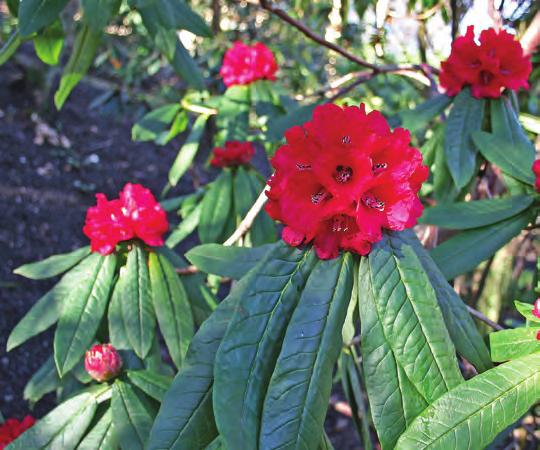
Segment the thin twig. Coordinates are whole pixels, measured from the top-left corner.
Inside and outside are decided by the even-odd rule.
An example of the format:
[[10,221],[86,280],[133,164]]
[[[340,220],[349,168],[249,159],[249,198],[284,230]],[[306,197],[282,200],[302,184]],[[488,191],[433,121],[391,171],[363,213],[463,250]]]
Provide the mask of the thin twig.
[[199,272],[199,270],[196,266],[192,265],[189,265],[189,266],[182,268],[176,268],[176,272],[181,275],[191,275]]
[[488,318],[485,315],[473,308],[468,305],[466,305],[467,309],[471,315],[490,326],[492,328],[498,331],[502,330],[506,329],[505,328]]

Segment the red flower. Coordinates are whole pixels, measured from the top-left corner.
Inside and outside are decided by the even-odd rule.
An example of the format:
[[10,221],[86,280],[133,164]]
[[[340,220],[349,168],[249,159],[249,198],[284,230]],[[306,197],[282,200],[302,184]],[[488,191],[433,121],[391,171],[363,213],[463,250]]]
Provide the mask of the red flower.
[[540,330],[538,330],[536,334],[536,338],[539,342],[540,340]]
[[118,375],[122,367],[122,359],[114,347],[110,344],[97,344],[85,353],[85,368],[89,375],[96,381],[101,382],[109,380]]
[[504,87],[516,91],[521,87],[528,88],[528,78],[532,69],[530,57],[524,55],[521,45],[512,35],[503,30],[496,31],[492,29],[482,31],[479,41],[481,45],[477,45],[474,39],[474,26],[469,26],[465,35],[457,38],[452,45],[452,50],[448,59],[441,64],[440,82],[442,87],[446,90],[447,95],[454,96],[465,86],[469,85],[473,96],[477,98],[487,97],[492,98],[499,98]]
[[230,49],[226,51],[220,73],[226,86],[229,87],[235,85],[246,85],[260,79],[275,80],[275,74],[278,68],[273,54],[263,43],[257,43],[251,46],[245,44],[237,40]]
[[537,192],[540,192],[540,159],[535,161],[534,162],[532,166],[532,170],[535,175],[535,188]]
[[243,165],[248,163],[255,154],[255,149],[251,142],[227,141],[224,147],[218,147],[213,149],[214,156],[210,164],[217,167],[227,167]]
[[325,259],[337,257],[340,248],[362,254],[370,253],[371,245],[382,238],[382,229],[401,230],[413,226],[422,212],[422,206],[416,194],[428,175],[428,168],[422,165],[421,153],[410,145],[410,136],[406,130],[398,129],[392,132],[383,116],[377,111],[366,114],[364,106],[343,108],[332,104],[315,107],[312,120],[301,127],[294,127],[285,132],[287,143],[278,149],[272,161],[275,172],[269,181],[267,211],[271,217],[286,224],[281,237],[289,244],[295,246],[312,241],[319,257]]
[[16,419],[12,418],[7,419],[3,424],[0,424],[0,450],[2,450],[19,436],[34,425],[36,421],[31,415],[27,415],[24,419],[20,421]]
[[534,306],[532,310],[532,314],[535,316],[540,319],[540,298],[537,298],[534,304]]
[[90,238],[92,251],[105,255],[112,253],[117,243],[137,237],[147,244],[153,246],[164,245],[162,235],[168,230],[168,222],[164,211],[149,190],[140,185],[127,183],[119,195],[119,199],[109,200],[101,193],[96,195],[97,205],[88,209],[83,230],[84,234]]

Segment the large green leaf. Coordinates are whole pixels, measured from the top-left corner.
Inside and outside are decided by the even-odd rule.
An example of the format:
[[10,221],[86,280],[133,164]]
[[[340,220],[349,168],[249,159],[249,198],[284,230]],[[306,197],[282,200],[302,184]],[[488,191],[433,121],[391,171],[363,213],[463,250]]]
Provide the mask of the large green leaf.
[[132,140],[137,141],[153,141],[160,145],[166,145],[171,139],[175,137],[175,134],[171,133],[171,125],[179,115],[185,117],[187,127],[187,116],[178,103],[170,103],[162,106],[151,111],[146,114],[138,121],[134,125],[131,132]]
[[477,151],[472,142],[471,135],[476,131],[481,129],[483,117],[484,105],[484,100],[480,99],[476,99],[470,95],[469,89],[463,89],[455,98],[447,122],[444,146],[448,167],[455,183],[458,188],[464,187],[470,180],[474,173],[476,165],[476,157]]
[[121,310],[127,336],[132,348],[139,357],[144,359],[150,350],[155,333],[155,313],[152,301],[147,252],[139,245],[135,243],[128,254],[126,266],[121,269],[119,278],[126,277],[123,285],[124,289],[120,293],[120,300]]
[[59,62],[60,56],[64,43],[65,36],[61,21],[57,20],[40,32],[34,39],[34,46],[37,56],[45,63],[51,65],[57,65]]
[[243,219],[253,204],[256,199],[257,193],[254,194],[251,188],[251,182],[247,170],[241,166],[236,169],[233,178],[233,187],[234,207],[234,211],[237,217],[237,221]]
[[490,356],[484,341],[464,303],[447,281],[437,266],[412,231],[405,231],[399,237],[407,241],[415,251],[434,288],[447,328],[458,353],[468,360],[480,372],[487,370],[492,367]]
[[506,198],[479,200],[438,205],[434,207],[425,209],[420,221],[422,223],[431,224],[450,229],[467,229],[485,226],[495,223],[513,216],[527,209],[533,203],[533,197],[529,195],[520,195]]
[[22,450],[55,449],[70,450],[75,448],[88,427],[93,417],[97,407],[97,402],[95,396],[90,393],[82,393],[62,403],[41,419],[27,431],[5,448],[11,450]]
[[63,302],[63,307],[54,338],[54,351],[55,361],[60,377],[75,366],[92,342],[106,308],[108,301],[116,266],[116,258],[114,254],[104,256],[94,253],[87,258],[88,264],[76,266],[73,270],[79,277],[79,283],[74,286]]
[[514,304],[519,313],[523,315],[526,319],[532,322],[540,322],[540,318],[536,316],[532,313],[533,309],[533,304],[518,301],[514,301]]
[[204,244],[195,247],[188,251],[185,255],[187,259],[201,270],[207,273],[214,274],[235,279],[239,279],[252,269],[260,260],[274,248],[274,243],[252,248],[244,247],[225,246],[218,244]]
[[171,384],[172,378],[155,372],[150,370],[131,370],[127,372],[128,379],[136,386],[148,395],[158,401],[161,402]]
[[146,406],[141,400],[132,386],[117,379],[113,385],[112,398],[111,402],[113,417],[113,424],[123,450],[144,450],[152,424],[153,418]]
[[127,278],[125,275],[125,268],[120,269],[120,275],[117,280],[109,303],[108,314],[109,338],[110,342],[116,349],[123,350],[128,350],[132,349],[127,333],[126,326],[122,312],[122,297],[127,288],[126,287]]
[[94,31],[101,31],[109,22],[113,16],[117,14],[122,2],[121,0],[81,0],[81,5],[83,9],[83,19]]
[[219,430],[228,448],[257,448],[259,429],[265,396],[290,318],[299,301],[300,294],[317,260],[313,249],[301,250],[289,247],[283,243],[279,243],[264,266],[260,267],[252,282],[251,287],[242,298],[216,356],[214,375],[215,379],[213,393],[214,413]]
[[23,395],[25,400],[29,401],[31,403],[35,403],[41,399],[46,394],[58,388],[60,382],[53,358],[51,355],[45,362],[34,374],[25,386]]
[[468,230],[458,234],[445,241],[436,247],[431,252],[431,256],[447,279],[452,279],[459,275],[470,271],[477,267],[481,262],[489,258],[498,250],[520,233],[522,229],[526,227],[530,220],[530,211],[525,211],[518,215],[489,226]]
[[400,438],[396,446],[396,450],[422,449],[441,450],[460,450],[464,448],[479,450],[484,448],[504,429],[518,420],[533,405],[540,400],[540,353],[535,353],[494,368],[460,385],[441,397],[428,407],[408,428]]
[[10,59],[20,46],[22,43],[21,35],[20,37],[18,30],[15,30],[7,39],[3,44],[0,50],[0,66]]
[[20,35],[24,37],[28,36],[52,23],[57,18],[68,2],[68,0],[21,0],[19,4],[18,17],[18,24]]
[[460,373],[455,355],[455,350],[446,327],[432,284],[412,246],[397,233],[387,233],[379,243],[375,244],[368,258],[373,296],[378,316],[385,336],[397,360],[412,383],[425,400],[429,403],[460,383],[463,379]]
[[61,274],[74,266],[78,263],[90,253],[90,248],[88,246],[83,247],[68,253],[51,256],[41,261],[36,262],[23,265],[14,270],[14,273],[31,279],[43,279],[52,277]]
[[77,447],[77,450],[110,450],[118,448],[118,441],[112,421],[112,413],[110,407],[94,426]]
[[149,265],[151,288],[154,307],[160,329],[174,364],[179,368],[185,355],[194,331],[194,326],[192,314],[186,292],[174,268],[165,256],[151,252],[149,258]]
[[427,100],[419,105],[415,108],[402,111],[399,114],[402,120],[401,126],[407,129],[412,133],[422,128],[437,115],[443,112],[446,108],[452,102],[452,98],[443,94],[439,94]]
[[489,334],[491,355],[493,361],[500,362],[516,359],[523,356],[540,351],[540,342],[537,338],[537,335],[540,331],[540,327],[522,327],[514,329],[504,330]]
[[433,190],[435,200],[439,203],[448,202],[453,202],[459,195],[461,190],[455,184],[448,167],[447,160],[444,148],[444,136],[446,133],[446,124],[442,124],[434,136],[428,141],[434,141],[433,144],[434,162],[435,166],[433,172]]
[[[277,237],[276,228],[275,224],[264,208],[257,215],[250,229],[249,234],[253,246],[257,246],[269,243],[275,242]],[[254,170],[250,170],[247,172],[251,185],[253,204],[265,186],[265,182],[260,180],[258,173]]]
[[58,110],[61,108],[73,89],[83,77],[89,69],[100,42],[102,33],[94,31],[88,25],[84,25],[77,35],[71,55],[65,67],[61,78],[59,87],[54,96],[54,102]]
[[218,242],[222,236],[232,208],[232,195],[233,193],[232,182],[233,184],[231,170],[225,169],[217,179],[209,185],[209,188],[202,201],[202,207],[200,221],[198,230],[200,239],[202,243]]
[[323,436],[323,425],[327,410],[332,383],[332,371],[341,349],[342,343],[341,332],[351,294],[353,281],[353,257],[348,252],[340,257],[327,261],[320,261],[312,271],[300,298],[298,305],[292,314],[269,385],[260,387],[267,390],[262,411],[259,448],[316,448]]
[[359,270],[359,306],[361,325],[361,339],[362,357],[366,386],[369,399],[372,418],[383,450],[392,449],[400,435],[413,420],[427,405],[426,401],[406,375],[387,337],[376,305],[371,278],[370,265],[367,258],[362,258]]
[[199,144],[204,131],[209,116],[205,115],[200,115],[195,121],[189,135],[184,143],[170,169],[168,175],[168,179],[171,186],[175,186],[191,165],[199,148]]
[[520,151],[520,147],[513,147],[513,142],[496,135],[481,131],[475,131],[472,135],[475,144],[484,157],[490,162],[494,164],[507,174],[518,180],[528,184],[534,184],[535,178],[531,168],[534,161],[534,155],[527,152]]
[[198,204],[193,211],[192,211],[185,217],[183,217],[182,221],[178,226],[169,236],[166,241],[166,245],[170,248],[174,247],[180,243],[196,229],[199,223],[201,214],[201,206],[202,205]]

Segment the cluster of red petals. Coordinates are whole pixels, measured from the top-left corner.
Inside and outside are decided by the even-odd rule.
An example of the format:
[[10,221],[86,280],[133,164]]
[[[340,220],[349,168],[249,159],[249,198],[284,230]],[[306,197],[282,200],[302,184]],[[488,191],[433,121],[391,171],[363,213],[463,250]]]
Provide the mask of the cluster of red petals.
[[246,85],[260,79],[275,80],[278,67],[273,54],[270,49],[260,42],[251,46],[243,43],[240,41],[236,41],[231,48],[226,51],[220,73],[226,86],[229,87],[235,85]]
[[94,380],[101,382],[109,380],[115,377],[120,371],[122,367],[122,360],[116,349],[110,344],[95,344],[91,349],[86,352],[84,364],[85,364],[85,369]]
[[218,147],[213,149],[214,156],[210,164],[217,167],[232,167],[247,164],[251,160],[255,153],[255,148],[251,142],[227,141],[224,147]]
[[532,310],[532,314],[536,317],[540,319],[540,298],[537,298],[535,302]]
[[530,86],[527,81],[532,69],[530,57],[524,55],[522,46],[512,35],[503,30],[496,31],[492,28],[482,31],[479,39],[480,45],[476,44],[474,37],[474,26],[469,26],[465,35],[459,37],[453,42],[451,54],[447,60],[441,64],[440,83],[448,95],[453,96],[460,92],[465,86],[471,86],[471,94],[477,98],[499,98],[504,87],[516,91],[521,87],[526,89]]
[[168,223],[166,214],[150,191],[141,185],[128,183],[120,193],[118,199],[110,200],[102,193],[96,194],[97,205],[88,209],[83,232],[91,241],[91,248],[93,252],[98,252],[104,256],[113,252],[117,243],[137,237],[150,246],[161,246],[164,242],[162,236],[168,229]]
[[271,162],[276,171],[269,182],[268,201],[266,209],[271,217],[286,224],[281,237],[293,247],[312,240],[318,256],[322,259],[336,258],[340,248],[365,255],[371,250],[371,244],[382,239],[382,229],[401,230],[413,226],[423,209],[417,194],[422,184],[428,178],[428,168],[422,164],[422,154],[410,145],[409,131],[399,128],[392,131],[381,113],[374,111],[367,115],[364,105],[342,108],[332,103],[316,107],[311,121],[286,131],[287,144],[279,148]]
[[540,159],[535,161],[534,162],[532,166],[532,170],[535,176],[535,188],[537,192],[540,192]]
[[0,450],[3,450],[6,446],[12,442],[19,436],[35,424],[36,420],[31,416],[27,415],[24,419],[20,421],[16,419],[12,418],[7,419],[3,424],[0,424]]

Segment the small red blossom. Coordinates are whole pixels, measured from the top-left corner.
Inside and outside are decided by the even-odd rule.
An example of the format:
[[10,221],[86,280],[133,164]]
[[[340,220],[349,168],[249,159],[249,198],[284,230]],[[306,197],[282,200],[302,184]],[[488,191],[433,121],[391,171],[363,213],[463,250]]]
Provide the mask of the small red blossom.
[[540,319],[540,298],[537,298],[535,302],[532,310],[532,314],[536,317]]
[[229,87],[235,85],[246,85],[261,79],[265,79],[274,81],[276,78],[275,74],[278,68],[276,61],[273,54],[270,49],[260,42],[251,46],[243,43],[240,41],[236,41],[231,48],[226,51],[220,73],[226,86]]
[[382,239],[382,229],[401,230],[414,226],[423,209],[417,194],[428,175],[428,168],[422,165],[422,156],[418,149],[410,146],[410,134],[404,129],[391,130],[383,115],[376,111],[367,114],[363,103],[358,107],[342,107],[332,104],[315,107],[312,120],[301,126],[290,128],[285,134],[287,143],[279,148],[271,161],[275,172],[269,181],[268,200],[266,210],[270,216],[286,225],[282,234],[284,241],[293,246],[312,241],[320,259],[336,258],[340,248],[364,255],[371,251],[371,244]]
[[105,255],[112,253],[119,242],[131,239],[138,238],[150,246],[161,246],[164,242],[162,236],[168,229],[168,223],[166,214],[149,190],[138,184],[127,183],[119,195],[118,199],[110,200],[102,193],[96,194],[97,206],[88,208],[83,233],[90,239],[92,251]]
[[255,153],[255,148],[251,142],[227,141],[224,147],[218,147],[213,149],[214,156],[210,164],[217,167],[232,167],[247,164],[251,160]]
[[474,38],[474,26],[469,26],[465,35],[459,37],[453,42],[451,54],[448,59],[441,64],[440,83],[450,97],[460,92],[466,86],[471,86],[471,94],[477,98],[499,98],[504,87],[516,91],[520,88],[529,88],[528,78],[532,70],[530,56],[525,56],[520,43],[510,34],[503,30],[497,31],[491,28],[481,32],[478,46]]
[[114,347],[110,344],[95,344],[91,349],[86,352],[85,357],[85,368],[89,375],[95,380],[101,382],[109,380],[118,375],[122,367],[122,359]]
[[537,192],[540,192],[540,159],[535,161],[534,162],[532,166],[532,170],[535,176],[535,188]]
[[540,330],[538,330],[536,334],[536,338],[539,342],[540,340]]
[[20,421],[16,419],[12,418],[7,419],[3,424],[0,424],[0,450],[3,450],[6,446],[12,442],[19,436],[34,425],[36,421],[32,416],[28,415]]

